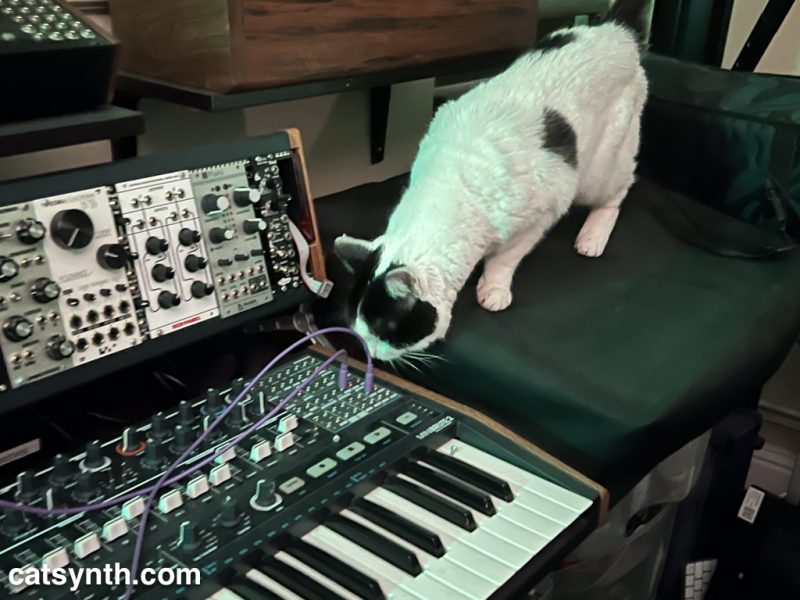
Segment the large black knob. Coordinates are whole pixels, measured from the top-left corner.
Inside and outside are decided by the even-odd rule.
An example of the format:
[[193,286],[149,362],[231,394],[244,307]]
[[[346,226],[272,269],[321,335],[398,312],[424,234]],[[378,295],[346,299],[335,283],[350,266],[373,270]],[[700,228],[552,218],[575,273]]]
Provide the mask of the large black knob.
[[262,479],[258,481],[255,494],[251,498],[250,505],[257,510],[268,510],[276,505],[277,501],[277,497],[275,491],[275,481]]
[[220,525],[227,527],[234,527],[239,523],[240,517],[237,505],[234,499],[229,496],[227,496],[220,505],[219,520]]
[[179,550],[193,553],[197,548],[199,544],[196,525],[190,521],[186,521],[180,524],[179,534],[177,542],[177,546]]
[[173,268],[162,264],[156,264],[152,270],[152,276],[155,281],[159,282],[163,282],[167,280],[173,279],[175,273]]
[[151,428],[149,434],[150,436],[160,440],[164,437],[169,433],[165,421],[164,414],[160,412],[154,415],[151,420]]
[[27,502],[31,500],[36,496],[38,489],[34,474],[30,471],[23,471],[17,475],[17,485],[16,498],[22,502]]
[[184,400],[179,403],[178,408],[178,421],[181,425],[186,426],[190,426],[194,421],[194,417],[193,408],[190,402]]
[[69,340],[62,335],[55,335],[48,339],[46,343],[46,352],[48,356],[54,360],[62,360],[70,357],[74,353],[75,349],[73,342]]
[[158,303],[161,308],[167,309],[178,306],[180,303],[180,299],[177,294],[167,291],[162,291],[158,297]]
[[197,243],[201,240],[201,235],[198,231],[187,228],[184,228],[179,231],[178,238],[180,243],[185,246],[189,246],[193,245]]
[[217,227],[218,228],[212,228],[209,233],[209,238],[212,243],[217,244],[223,243],[230,240],[234,237],[234,232],[230,229],[225,229]]
[[155,469],[161,466],[165,461],[164,449],[158,441],[152,438],[148,438],[144,455],[142,459],[142,463],[145,468],[151,469]]
[[90,244],[94,236],[94,227],[91,219],[88,214],[81,210],[77,209],[69,209],[58,212],[52,220],[50,226],[50,233],[53,240],[59,247],[66,249],[71,249],[75,250],[84,248]]
[[207,390],[205,397],[206,399],[205,407],[206,413],[212,415],[216,414],[222,407],[222,401],[219,393],[215,388],[211,388]]
[[116,270],[124,267],[126,263],[126,252],[124,247],[120,244],[104,244],[97,250],[96,259],[102,268],[110,270]]
[[171,449],[177,454],[183,453],[191,444],[193,440],[192,431],[190,426],[176,425],[175,431],[174,442]]
[[213,293],[213,286],[204,282],[198,281],[192,282],[191,291],[194,298],[201,299]]
[[42,223],[33,219],[25,219],[16,226],[16,233],[19,240],[20,241],[26,244],[34,244],[43,239],[46,233],[46,229]]
[[231,205],[226,197],[211,193],[213,194],[208,194],[201,199],[201,209],[207,214],[211,214],[226,210]]
[[62,485],[71,479],[73,475],[73,470],[67,457],[62,454],[57,454],[53,460],[53,468],[50,475],[50,481],[55,485]]
[[2,256],[0,259],[0,282],[5,282],[10,280],[17,275],[19,271],[19,267],[15,261],[8,257]]
[[134,427],[124,429],[121,442],[117,447],[117,451],[126,456],[138,453],[143,449],[143,442],[141,432]]
[[33,324],[25,318],[21,316],[10,316],[5,322],[3,326],[3,332],[8,339],[15,342],[23,341],[31,336],[34,330]]
[[60,294],[60,288],[57,283],[47,278],[39,278],[34,281],[31,287],[31,293],[34,300],[40,303],[47,303],[57,298]]
[[83,466],[89,469],[99,469],[103,467],[107,464],[107,459],[103,456],[101,447],[99,441],[94,441],[87,444],[85,457],[83,461]]
[[165,252],[169,248],[169,243],[164,239],[152,236],[146,240],[145,244],[145,248],[148,253],[152,255],[158,255]]
[[2,527],[3,533],[9,537],[15,537],[27,529],[28,523],[24,513],[18,510],[10,509],[4,509],[4,513],[5,517],[2,521]]
[[262,219],[255,219],[246,219],[243,224],[243,231],[247,234],[254,234],[266,230],[267,226],[266,222]]
[[185,257],[184,264],[186,268],[189,272],[196,272],[205,268],[207,261],[204,257],[192,254]]
[[93,482],[92,472],[81,472],[76,477],[76,485],[73,491],[73,496],[78,503],[86,503],[95,495],[96,491]]
[[238,187],[233,190],[232,194],[234,202],[237,206],[244,207],[257,203],[260,199],[260,193],[257,189],[253,189],[248,187]]

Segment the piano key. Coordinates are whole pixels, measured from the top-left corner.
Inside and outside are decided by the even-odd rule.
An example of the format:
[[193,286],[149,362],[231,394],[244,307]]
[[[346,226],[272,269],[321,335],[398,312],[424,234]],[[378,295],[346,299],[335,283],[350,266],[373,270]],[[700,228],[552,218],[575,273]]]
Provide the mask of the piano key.
[[517,497],[516,504],[532,511],[540,514],[543,518],[548,519],[564,527],[570,524],[579,516],[571,509],[548,498],[528,488],[521,488],[517,493]]
[[469,595],[462,591],[456,590],[446,585],[428,573],[404,583],[400,589],[410,593],[415,600],[421,600],[471,598],[475,598],[475,596]]
[[[396,477],[424,490],[429,494],[443,501],[456,506],[470,515],[477,525],[476,530],[482,522],[493,517],[485,515],[478,511],[475,511],[469,507],[416,480],[405,474],[401,473]],[[502,501],[497,502],[502,504]]]
[[527,533],[524,531],[515,532],[513,542],[511,538],[502,537],[490,531],[486,528],[481,528],[470,536],[469,542],[475,546],[482,548],[486,553],[511,566],[518,569],[524,566],[533,557],[533,553],[528,550],[526,541]]
[[377,488],[367,494],[366,498],[392,511],[409,520],[425,524],[426,528],[434,532],[439,538],[446,552],[451,543],[465,532],[464,530],[446,520],[441,518],[411,502],[384,488]]
[[[425,571],[425,575],[430,576],[462,595],[479,599],[487,598],[499,588],[496,583],[484,577],[475,568],[467,568],[446,557],[438,561]],[[414,584],[410,582],[405,584],[405,589],[414,590]]]
[[502,515],[498,515],[487,523],[483,529],[503,539],[513,543],[525,549],[532,556],[544,549],[551,540],[521,527],[515,523],[506,519]]
[[303,600],[302,598],[265,574],[257,569],[250,569],[244,573],[245,577],[251,581],[284,600]]
[[378,557],[322,525],[313,530],[303,538],[303,540],[338,558],[349,565],[354,569],[376,580],[379,584],[384,595],[388,596],[409,576]]
[[346,600],[359,600],[359,597],[338,584],[334,581],[330,579],[284,551],[279,551],[274,557],[294,568],[328,588],[339,595]]
[[448,550],[445,559],[456,563],[466,569],[475,573],[499,586],[517,571],[514,568],[502,561],[498,557],[494,557],[474,545],[457,540]]
[[423,571],[415,554],[358,523],[352,521],[341,515],[337,515],[326,521],[325,525],[329,528],[387,561],[410,575],[417,576]]
[[565,530],[565,526],[545,517],[536,511],[532,511],[519,504],[510,504],[501,508],[499,513],[505,518],[513,522],[526,529],[552,540]]
[[443,556],[445,552],[441,541],[435,533],[416,523],[409,520],[387,508],[374,503],[366,499],[359,499],[349,508],[355,513],[403,539],[433,556],[439,557]]
[[401,469],[404,473],[459,502],[486,515],[494,515],[496,511],[490,496],[478,490],[466,486],[448,475],[437,472],[430,468],[419,464],[411,463]]
[[281,600],[281,596],[266,588],[248,579],[244,576],[238,575],[231,580],[227,587],[239,597],[245,600]]
[[391,478],[383,484],[382,488],[390,491],[467,531],[474,531],[477,526],[471,512],[459,506],[440,496],[435,495],[428,491],[406,480],[395,478]]
[[206,597],[205,600],[253,600],[253,598],[246,598],[243,596],[239,595],[232,590],[227,588],[222,588],[211,595]]
[[309,600],[340,600],[341,597],[295,569],[273,557],[265,557],[258,561],[257,569],[272,579],[276,581],[302,598]]
[[449,456],[453,450],[452,456],[474,465],[479,468],[493,473],[504,480],[521,488],[526,488],[552,499],[553,501],[573,510],[578,516],[591,506],[592,501],[513,465],[478,449],[460,440],[453,439],[439,446],[438,451]]
[[456,478],[464,481],[490,494],[507,502],[513,501],[514,496],[509,483],[493,475],[457,458],[429,449],[421,460],[426,463]]
[[383,594],[377,581],[362,573],[336,557],[336,554],[332,555],[317,547],[302,540],[292,540],[286,547],[285,552],[321,574],[354,593],[365,598],[378,600],[383,598]]

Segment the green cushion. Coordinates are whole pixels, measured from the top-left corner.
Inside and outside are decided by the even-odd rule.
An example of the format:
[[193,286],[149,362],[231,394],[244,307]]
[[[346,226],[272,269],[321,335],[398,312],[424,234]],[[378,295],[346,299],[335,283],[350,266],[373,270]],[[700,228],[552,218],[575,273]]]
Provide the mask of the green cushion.
[[[781,258],[761,260],[722,257],[690,244],[667,228],[652,206],[668,207],[676,199],[654,186],[639,182],[628,197],[605,254],[596,260],[578,256],[572,245],[586,212],[575,208],[522,263],[514,282],[514,301],[507,311],[492,314],[477,306],[474,289],[477,271],[459,297],[448,339],[432,349],[444,359],[420,372],[401,370],[404,377],[480,409],[610,489],[613,503],[661,460],[710,427],[730,411],[756,399],[761,386],[781,364],[798,332],[800,316],[800,257],[790,254]],[[405,176],[377,184],[371,184],[318,200],[317,209],[323,244],[329,254],[334,238],[341,233],[370,238],[380,233],[403,188]],[[751,227],[718,215],[734,238],[751,234]],[[347,281],[338,276],[336,300],[346,293]]]

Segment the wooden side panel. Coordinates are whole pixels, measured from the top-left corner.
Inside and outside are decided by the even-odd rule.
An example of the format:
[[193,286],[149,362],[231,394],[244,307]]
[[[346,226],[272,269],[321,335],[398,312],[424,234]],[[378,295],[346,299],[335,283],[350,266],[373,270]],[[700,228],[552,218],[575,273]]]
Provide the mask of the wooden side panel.
[[522,49],[534,41],[537,21],[537,0],[331,0],[319,1],[297,0],[239,0],[243,6],[243,34],[245,42],[245,80],[240,82],[242,88],[282,84],[405,67],[484,53]]
[[231,67],[231,32],[227,0],[113,0],[110,4],[114,33],[122,46],[120,65],[122,70],[152,78],[200,88],[223,90],[230,89],[232,84]]
[[314,242],[309,244],[311,269],[314,278],[321,281],[326,279],[326,274],[324,254],[319,234],[313,196],[307,171],[305,161],[305,156],[300,131],[296,129],[289,129],[285,131],[289,137],[290,145],[295,152],[295,159],[298,163],[299,168],[302,178],[301,184],[304,188],[309,209],[312,228],[314,236]]

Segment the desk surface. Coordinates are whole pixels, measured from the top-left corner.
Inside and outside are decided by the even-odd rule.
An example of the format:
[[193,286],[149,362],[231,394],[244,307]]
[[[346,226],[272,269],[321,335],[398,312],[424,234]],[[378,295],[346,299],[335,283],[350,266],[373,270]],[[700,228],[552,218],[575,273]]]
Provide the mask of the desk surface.
[[141,113],[116,106],[104,106],[96,110],[48,117],[25,121],[6,123],[0,123],[0,156],[9,156],[91,142],[140,135],[144,130],[144,120]]
[[[669,203],[673,198],[652,185],[639,183],[628,197],[604,257],[589,260],[576,254],[572,244],[586,213],[577,209],[564,219],[523,263],[515,279],[514,303],[502,313],[487,313],[476,304],[474,289],[477,272],[459,296],[448,340],[432,349],[444,359],[419,373],[412,370],[399,373],[418,384],[475,407],[609,489],[613,503],[662,460],[705,431],[731,411],[754,400],[765,382],[780,365],[800,330],[800,255],[768,260],[726,258],[685,243],[663,225],[648,203]],[[329,252],[338,233],[370,238],[380,232],[406,181],[401,177],[381,184],[371,184],[319,200],[316,205],[323,243]],[[332,302],[346,292],[347,282],[340,278]]]

